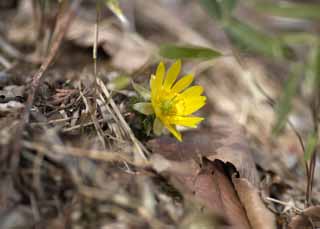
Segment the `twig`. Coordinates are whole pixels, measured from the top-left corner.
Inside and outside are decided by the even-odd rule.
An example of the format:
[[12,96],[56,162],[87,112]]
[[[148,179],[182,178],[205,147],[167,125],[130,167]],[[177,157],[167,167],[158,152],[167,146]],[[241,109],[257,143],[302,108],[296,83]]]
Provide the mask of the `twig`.
[[[87,127],[95,124],[94,123],[92,120],[91,122],[85,123],[80,124],[76,125],[66,128],[62,129],[62,132],[68,132],[73,131],[80,128]],[[102,119],[96,121],[99,123],[103,123],[107,121],[108,120]],[[105,135],[104,133],[103,135]]]
[[269,197],[267,197],[263,198],[267,201],[268,201],[282,205],[288,207],[290,207],[296,211],[296,212],[301,213],[303,212],[303,210],[296,207],[289,202],[286,202],[279,200]]
[[81,98],[82,96],[83,101],[88,109],[93,123],[97,132],[99,138],[102,144],[103,148],[106,148],[106,143],[105,141],[103,132],[95,115],[95,111],[96,109],[89,105],[89,103],[87,99],[86,99],[81,91],[82,90],[78,90],[80,91]]
[[[94,31],[94,39],[93,50],[93,54],[94,72],[94,76],[97,77],[97,49],[99,37],[99,30],[100,12],[100,1],[97,1],[96,4],[96,21]],[[96,84],[95,86],[97,86]]]
[[0,36],[0,49],[4,52],[10,57],[18,59],[23,59],[23,55],[16,49],[10,44],[7,42]]
[[29,149],[36,150],[41,153],[50,157],[54,154],[58,153],[64,155],[68,155],[80,158],[87,158],[93,160],[103,161],[105,162],[124,161],[133,165],[141,167],[146,167],[150,166],[150,163],[146,161],[135,162],[129,157],[125,155],[120,154],[117,152],[108,151],[102,150],[92,150],[73,147],[54,144],[49,147],[45,144],[34,142],[32,142],[22,141],[23,146]]

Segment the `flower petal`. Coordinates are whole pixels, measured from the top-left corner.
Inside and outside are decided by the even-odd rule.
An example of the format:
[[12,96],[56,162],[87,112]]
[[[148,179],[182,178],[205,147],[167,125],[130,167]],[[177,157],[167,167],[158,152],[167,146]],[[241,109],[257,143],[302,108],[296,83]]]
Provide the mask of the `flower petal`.
[[165,66],[163,62],[160,62],[158,66],[156,72],[156,76],[152,75],[150,83],[151,90],[153,97],[157,95],[157,94],[160,90],[162,86],[164,76],[165,72]]
[[160,62],[157,68],[156,73],[156,85],[157,87],[160,86],[158,87],[162,86],[163,80],[165,73],[165,66],[163,62]]
[[195,128],[204,118],[195,116],[186,117],[180,116],[174,116],[170,117],[170,122],[173,124],[183,126]]
[[192,82],[194,78],[192,74],[187,74],[189,75],[184,76],[176,83],[175,84],[172,88],[172,91],[176,93],[178,93],[182,91],[189,86]]
[[152,74],[151,77],[150,82],[151,98],[152,102],[155,98],[156,92],[157,89],[156,86],[156,76]]
[[163,77],[165,73],[165,66],[163,62],[161,61],[157,67],[156,74],[157,77]]
[[165,124],[166,127],[174,136],[176,138],[181,142],[182,141],[182,137],[180,132],[178,132],[176,128],[169,124]]
[[180,96],[183,98],[187,98],[191,97],[200,96],[203,92],[203,87],[198,85],[197,86],[193,86],[187,89],[183,92],[182,92]]
[[165,80],[163,85],[165,89],[170,89],[177,78],[178,75],[181,69],[181,61],[179,60],[177,60],[169,69],[166,75]]
[[206,97],[204,96],[198,96],[194,97],[190,97],[189,99],[186,99],[185,104],[186,102],[187,106],[185,106],[183,111],[182,114],[178,114],[181,115],[189,115],[198,110],[205,105],[206,101]]

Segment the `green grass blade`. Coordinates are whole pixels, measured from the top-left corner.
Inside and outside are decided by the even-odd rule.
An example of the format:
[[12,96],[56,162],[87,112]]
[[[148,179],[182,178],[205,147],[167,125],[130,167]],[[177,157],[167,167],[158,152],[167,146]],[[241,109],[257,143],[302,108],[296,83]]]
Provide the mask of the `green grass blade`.
[[217,0],[200,0],[200,3],[202,7],[206,10],[209,15],[215,19],[221,20],[224,19],[229,18],[230,14],[231,16],[232,11],[235,7],[237,2],[237,0],[225,0],[221,1]]
[[274,135],[278,135],[283,129],[286,125],[288,116],[292,108],[292,101],[294,97],[296,94],[298,88],[300,77],[299,71],[300,72],[296,66],[292,75],[288,80],[285,86],[284,91],[284,92],[281,97],[279,102],[276,107],[276,111],[277,117],[276,123],[273,129],[273,133]]
[[257,29],[234,18],[231,18],[224,26],[225,31],[229,37],[238,47],[240,49],[245,51],[245,50],[261,54],[265,56],[277,58],[282,58],[287,57],[289,58],[292,53],[290,51],[281,41],[281,40],[276,37],[271,36],[261,31],[257,30]]
[[311,159],[313,152],[314,152],[318,142],[318,137],[316,133],[313,133],[309,135],[307,140],[306,147],[304,155],[304,160],[307,161]]
[[268,3],[264,1],[265,2],[257,3],[255,4],[255,8],[259,11],[264,13],[268,13],[276,16],[280,16],[284,17],[301,19],[318,20],[320,19],[320,4],[294,3],[287,2],[285,3],[276,4]]

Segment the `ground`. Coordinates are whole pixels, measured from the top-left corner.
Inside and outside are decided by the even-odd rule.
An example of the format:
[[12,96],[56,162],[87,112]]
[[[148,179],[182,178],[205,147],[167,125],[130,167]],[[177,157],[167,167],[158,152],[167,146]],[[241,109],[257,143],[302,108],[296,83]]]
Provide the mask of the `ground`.
[[[147,0],[121,1],[118,9],[115,1],[26,1],[10,0],[0,5],[0,228],[240,228],[320,228],[320,185],[317,153],[320,62],[319,19],[318,10],[320,6],[316,1],[292,1],[281,4],[276,1],[241,1]],[[195,129],[179,128],[184,141],[179,142],[166,130],[161,137],[153,134],[154,115],[146,116],[133,109],[135,103],[145,101],[151,75],[155,73],[158,63],[162,60],[168,68],[177,59],[182,59],[182,75],[193,72],[196,85],[201,85],[207,98],[205,106],[195,114],[206,119]]]

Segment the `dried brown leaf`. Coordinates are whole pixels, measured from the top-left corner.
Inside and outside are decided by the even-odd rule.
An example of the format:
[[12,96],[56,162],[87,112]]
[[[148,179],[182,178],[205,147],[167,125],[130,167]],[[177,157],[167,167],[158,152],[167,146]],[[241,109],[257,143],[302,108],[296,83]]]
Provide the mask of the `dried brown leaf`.
[[223,122],[222,121],[218,124],[216,124],[209,129],[196,130],[185,132],[183,136],[183,142],[179,143],[175,139],[168,136],[165,136],[149,141],[148,145],[154,153],[162,154],[167,159],[175,161],[198,160],[202,157],[205,157],[212,161],[216,159],[232,163],[239,172],[241,177],[246,178],[255,186],[258,182],[258,176],[254,162],[250,152],[248,144],[245,138],[243,129],[236,124]]
[[[257,187],[258,181],[258,177],[254,161],[251,155],[248,144],[245,138],[243,129],[237,125],[229,122],[223,122],[221,119],[218,124],[213,125],[212,128],[185,132],[183,143],[177,142],[174,138],[166,136],[151,140],[148,144],[155,154],[151,161],[154,168],[158,171],[166,171],[174,181],[178,181],[178,185],[184,194],[192,192],[197,200],[217,215],[225,217],[232,228],[275,228],[275,222],[274,217],[270,211],[265,207],[259,195]],[[241,178],[236,177],[240,175]]]
[[289,228],[292,229],[305,229],[320,228],[320,207],[319,205],[317,206],[313,206],[306,209],[302,212],[303,213],[292,218],[291,223],[290,221]]
[[[102,20],[99,24],[99,34],[98,45],[106,52],[112,57],[112,64],[116,67],[124,70],[128,72],[132,72],[141,68],[148,61],[151,56],[153,51],[150,43],[147,43],[142,37],[138,37],[138,35],[131,33],[123,33],[113,25],[107,20]],[[95,40],[95,21],[86,20],[78,16],[76,17],[69,30],[67,34],[67,39],[72,40],[76,44],[83,47],[90,47],[94,44]]]
[[234,187],[242,204],[246,211],[246,213],[252,227],[252,228],[267,229],[275,229],[276,227],[275,218],[273,214],[268,210],[261,199],[257,188],[252,185],[247,179],[243,178],[239,178],[233,177],[232,182],[233,180]]
[[231,228],[236,228],[240,229],[251,228],[247,218],[245,210],[241,204],[239,200],[236,192],[233,187],[233,185],[226,172],[226,165],[222,162],[218,160],[213,161],[215,162],[208,162],[195,178],[193,182],[189,179],[189,186],[193,187],[193,192],[196,198],[206,206],[210,209],[214,211],[218,215],[225,215],[229,223]]

